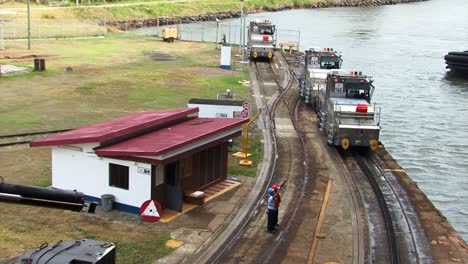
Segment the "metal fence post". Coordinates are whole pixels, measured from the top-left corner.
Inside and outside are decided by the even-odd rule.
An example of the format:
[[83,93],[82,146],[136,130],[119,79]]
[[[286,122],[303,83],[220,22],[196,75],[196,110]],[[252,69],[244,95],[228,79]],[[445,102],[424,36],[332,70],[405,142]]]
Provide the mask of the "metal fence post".
[[301,32],[299,28],[298,33],[298,47],[297,45],[298,51],[300,51],[300,46],[301,36]]
[[42,23],[42,19],[39,19],[39,23],[37,24],[39,24],[38,29],[38,37],[41,38],[42,37],[41,33]]
[[157,28],[156,35],[159,36],[160,36],[160,30],[159,19],[159,15],[157,18],[156,25],[157,23]]
[[[3,22],[1,18],[0,20],[0,50],[3,50],[4,49],[4,45],[3,30]],[[0,73],[1,75],[1,70]]]
[[180,40],[182,37],[182,22],[183,21],[179,20],[178,27],[179,27],[177,31],[178,37]]
[[204,25],[202,22],[202,29],[201,42],[204,42]]
[[217,22],[216,20],[216,30],[215,41],[213,42],[217,43],[218,42],[218,38],[219,26],[219,21],[216,17]]
[[17,21],[15,18],[14,22],[15,21],[14,31],[13,35],[15,36],[13,37],[16,42],[16,30],[17,26],[16,28],[17,23],[15,22]]

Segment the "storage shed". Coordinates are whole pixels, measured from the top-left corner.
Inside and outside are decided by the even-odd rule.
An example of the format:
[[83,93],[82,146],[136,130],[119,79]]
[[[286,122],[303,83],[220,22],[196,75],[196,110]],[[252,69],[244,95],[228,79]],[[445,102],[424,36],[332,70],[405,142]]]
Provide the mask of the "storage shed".
[[33,147],[52,147],[52,187],[63,189],[75,189],[85,193],[86,200],[99,202],[102,194],[112,194],[115,198],[114,208],[138,214],[142,203],[147,200],[156,200],[165,208],[181,212],[184,193],[202,190],[227,178],[227,141],[241,134],[242,126],[249,119],[231,118],[204,118],[198,117],[199,108],[183,108],[177,109],[140,112],[43,138],[29,143]]

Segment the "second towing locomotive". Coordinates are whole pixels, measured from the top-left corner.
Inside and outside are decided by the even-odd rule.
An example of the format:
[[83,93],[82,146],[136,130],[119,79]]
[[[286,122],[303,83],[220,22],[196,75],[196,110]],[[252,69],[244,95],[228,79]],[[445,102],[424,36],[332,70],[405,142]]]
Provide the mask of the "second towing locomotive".
[[374,91],[373,80],[371,76],[364,75],[360,72],[352,71],[348,73],[341,69],[342,61],[340,53],[330,48],[321,49],[316,47],[306,50],[299,80],[299,94],[304,100],[308,104],[316,111],[318,119],[318,125],[326,137],[329,145],[340,146],[345,150],[351,147],[367,147],[374,150],[378,147],[380,130],[380,108],[371,102],[372,96]]
[[319,126],[327,138],[327,142],[332,145],[339,146],[346,150],[350,147],[370,147],[371,151],[377,149],[379,141],[380,127],[380,107],[370,103],[374,90],[372,77],[364,75],[360,72],[354,71],[345,74],[341,71],[333,71],[327,75],[325,89],[318,90],[317,111]]
[[276,45],[275,26],[270,21],[266,20],[261,20],[255,19],[250,21],[248,30],[248,34],[247,53],[250,59],[270,59],[274,56],[274,52]]
[[318,93],[319,87],[322,87],[326,85],[325,81],[327,76],[331,71],[331,69],[340,69],[342,64],[341,53],[331,48],[326,48],[322,49],[318,47],[312,47],[305,51],[301,72],[299,79],[299,93],[301,97],[303,97],[306,104],[310,104],[316,107],[316,100],[318,97]]

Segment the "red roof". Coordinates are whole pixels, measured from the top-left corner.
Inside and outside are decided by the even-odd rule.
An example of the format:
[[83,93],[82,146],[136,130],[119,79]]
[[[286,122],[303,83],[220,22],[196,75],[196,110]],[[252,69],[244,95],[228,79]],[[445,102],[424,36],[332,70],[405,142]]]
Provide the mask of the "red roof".
[[[149,133],[111,146],[96,150],[96,154],[102,156],[130,156],[134,155],[155,156],[163,154],[175,149],[182,147],[220,133],[228,131],[234,128],[240,128],[242,124],[248,122],[248,119],[228,118],[198,118],[186,121],[178,124]],[[227,134],[234,134],[240,130],[235,131]]]
[[180,108],[182,109],[159,110],[133,113],[128,115],[103,122],[80,128],[33,141],[29,144],[33,147],[46,146],[53,146],[70,144],[99,143],[115,139],[139,132],[140,131],[146,129],[183,118],[190,114],[197,113],[199,108]]

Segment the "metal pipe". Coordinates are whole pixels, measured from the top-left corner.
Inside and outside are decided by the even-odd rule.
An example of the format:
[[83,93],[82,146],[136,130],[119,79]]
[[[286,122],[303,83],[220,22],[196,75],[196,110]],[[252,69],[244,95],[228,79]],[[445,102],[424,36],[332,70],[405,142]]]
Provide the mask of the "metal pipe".
[[19,195],[25,198],[32,198],[39,199],[52,200],[70,203],[84,203],[84,194],[80,192],[70,190],[52,189],[45,188],[25,185],[18,184],[0,183],[0,193],[14,194]]
[[23,197],[21,195],[4,193],[0,193],[0,201],[15,203],[30,205],[37,205],[51,208],[62,209],[70,210],[80,212],[84,206],[84,203],[73,203],[58,201],[42,199]]

